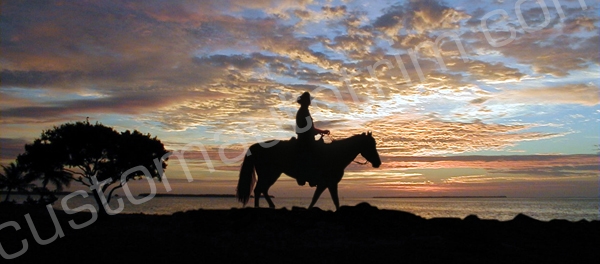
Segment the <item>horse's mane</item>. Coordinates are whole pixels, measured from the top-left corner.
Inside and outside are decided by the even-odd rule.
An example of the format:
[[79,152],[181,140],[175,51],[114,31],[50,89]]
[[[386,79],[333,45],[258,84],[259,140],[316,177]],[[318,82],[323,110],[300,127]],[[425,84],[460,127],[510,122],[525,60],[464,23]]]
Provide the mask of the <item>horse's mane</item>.
[[351,141],[355,141],[365,135],[363,134],[355,134],[351,136],[346,138],[338,139],[333,139],[331,143],[329,144],[333,145],[336,145],[345,143]]
[[[336,147],[338,146],[347,144],[348,142],[352,142],[361,139],[366,134],[362,133],[364,134],[355,134],[349,137],[345,138],[335,139],[331,139],[331,143],[327,143],[324,145],[328,145],[332,147]],[[280,140],[279,139],[280,143],[287,144],[291,143],[297,140],[297,138],[293,137],[288,140]],[[274,140],[270,140],[265,142],[265,143],[269,143],[273,141]]]

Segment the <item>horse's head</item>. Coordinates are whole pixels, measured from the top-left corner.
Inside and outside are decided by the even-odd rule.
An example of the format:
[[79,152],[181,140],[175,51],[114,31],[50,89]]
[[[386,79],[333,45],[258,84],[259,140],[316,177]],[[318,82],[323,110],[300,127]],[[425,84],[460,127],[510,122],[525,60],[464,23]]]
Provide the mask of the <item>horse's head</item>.
[[364,138],[360,153],[360,154],[370,162],[374,168],[378,168],[381,164],[381,161],[378,153],[376,147],[376,142],[374,138],[373,137],[371,132],[367,132],[369,133],[362,133],[362,137]]

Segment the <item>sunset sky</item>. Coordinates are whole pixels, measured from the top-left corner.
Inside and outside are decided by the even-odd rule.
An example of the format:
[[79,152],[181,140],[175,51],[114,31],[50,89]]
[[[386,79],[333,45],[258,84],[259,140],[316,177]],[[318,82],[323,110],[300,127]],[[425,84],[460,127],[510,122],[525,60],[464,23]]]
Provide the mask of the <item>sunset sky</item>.
[[[315,97],[311,110],[318,128],[329,129],[336,139],[372,130],[383,162],[381,167],[350,165],[340,185],[340,197],[439,195],[505,195],[513,197],[597,197],[599,193],[600,75],[599,2],[590,0],[502,1],[345,1],[240,0],[190,1],[143,0],[129,1],[30,1],[2,1],[0,12],[0,164],[7,165],[42,131],[64,123],[89,120],[113,127],[118,131],[137,130],[159,137],[168,149],[182,154],[185,149],[185,164],[173,157],[165,171],[175,193],[234,193],[241,159],[247,145],[269,139],[288,139],[294,135],[296,97],[308,90]],[[310,196],[315,188],[297,186],[294,180],[283,175],[270,191],[274,196]],[[194,180],[186,181],[186,167]]]

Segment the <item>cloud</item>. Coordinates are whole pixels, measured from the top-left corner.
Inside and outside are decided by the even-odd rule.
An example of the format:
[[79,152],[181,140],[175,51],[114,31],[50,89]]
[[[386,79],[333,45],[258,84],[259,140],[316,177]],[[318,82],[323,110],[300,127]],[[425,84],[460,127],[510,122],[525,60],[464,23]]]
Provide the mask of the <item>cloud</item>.
[[[18,106],[2,109],[2,123],[30,122],[30,120],[51,119],[84,113],[113,113],[133,115],[151,112],[171,105],[176,102],[188,99],[193,92],[189,91],[156,91],[149,93],[139,93],[139,91],[132,91],[128,92],[120,92],[115,95],[98,98],[88,99],[65,100],[55,101],[27,106]],[[220,93],[203,92],[201,96],[206,99],[223,97]]]
[[326,43],[326,47],[327,47],[334,51],[344,53],[348,57],[352,59],[361,59],[371,55],[370,47],[374,44],[374,40],[372,36],[368,35],[341,35],[334,38],[332,42]]
[[475,104],[478,105],[483,103],[487,101],[489,99],[487,98],[477,98],[470,101],[471,104]]
[[150,1],[136,1],[127,5],[134,6],[136,10],[139,10],[159,21],[191,24],[198,27],[202,23],[210,20],[219,19],[219,15],[223,13],[235,13],[242,12],[246,10],[259,10],[263,12],[267,15],[273,15],[285,19],[289,19],[289,12],[293,12],[297,10],[303,11],[306,7],[313,2],[312,0],[292,1],[284,1],[262,0],[257,1],[229,0],[222,1],[218,0],[197,1],[181,0],[171,1],[167,4],[159,0],[154,0]]
[[[508,67],[502,63],[489,63],[481,61],[472,61],[472,62],[464,64],[468,69],[464,70],[470,74],[469,79],[475,81],[479,81],[489,83],[498,83],[510,81],[517,82],[526,75],[519,70],[514,68]],[[455,70],[459,68],[451,66],[448,68]],[[458,63],[454,65],[462,65]]]
[[[492,86],[503,83],[516,84],[536,74],[547,74],[563,78],[578,70],[594,70],[598,63],[597,15],[590,11],[580,12],[565,7],[566,19],[534,34],[519,32],[512,44],[493,49],[477,27],[479,20],[490,8],[459,8],[437,1],[412,1],[380,10],[354,5],[335,6],[311,1],[132,1],[128,2],[92,1],[84,5],[73,2],[8,2],[3,5],[1,70],[2,108],[2,125],[13,124],[72,120],[88,113],[118,114],[169,132],[199,129],[202,137],[215,142],[214,135],[220,132],[221,141],[292,136],[290,128],[297,105],[294,100],[302,91],[312,91],[317,97],[312,113],[321,125],[334,127],[341,137],[367,128],[379,131],[390,153],[418,155],[436,153],[460,153],[485,150],[502,150],[524,140],[537,140],[563,135],[557,134],[523,132],[534,125],[508,125],[480,116],[484,111],[499,117],[493,103],[578,104],[592,107],[598,104],[597,86],[553,79],[556,86],[518,90]],[[452,37],[442,40],[441,51],[447,70],[443,70],[434,53],[436,38],[447,32],[458,34],[469,58],[466,63]],[[495,22],[498,29],[517,20],[511,19]],[[531,10],[531,19],[539,19],[539,11]],[[437,116],[438,121],[426,118],[432,112]],[[527,110],[519,109],[520,116],[529,114]],[[477,106],[481,112],[470,111]]]
[[83,78],[83,72],[69,72],[47,71],[17,71],[3,70],[0,74],[2,78],[2,86],[9,87],[47,88],[52,87],[67,89],[72,86],[72,81]]
[[562,134],[534,132],[523,132],[532,127],[527,125],[514,125],[488,124],[480,122],[465,123],[461,122],[446,122],[433,119],[415,120],[397,115],[370,122],[366,126],[374,128],[374,135],[378,142],[378,148],[382,150],[385,155],[439,155],[456,154],[486,150],[505,150],[510,147],[515,146],[518,142],[544,139],[562,136]]
[[322,10],[325,16],[330,17],[340,17],[344,16],[347,12],[347,10],[346,6],[342,5],[343,6],[334,6],[336,7],[326,6],[322,7]]
[[[23,98],[16,95],[11,91],[9,90],[0,90],[0,105],[1,105],[0,109],[14,108],[17,107],[30,106],[36,104],[31,99],[27,98]],[[4,115],[1,111],[0,114]]]
[[386,168],[390,169],[399,168],[440,169],[465,168],[480,168],[495,171],[513,172],[518,173],[525,171],[547,170],[551,168],[557,171],[564,170],[577,170],[592,171],[600,169],[594,166],[597,161],[598,156],[590,154],[580,154],[578,155],[522,155],[476,156],[472,155],[464,156],[399,156],[385,155],[382,159],[382,168]]
[[567,19],[564,23],[565,23],[563,30],[563,32],[568,33],[572,33],[584,31],[593,31],[597,29],[597,26],[595,25],[599,20],[599,18],[597,17],[577,16],[579,17],[575,17]]
[[25,150],[24,148],[25,144],[32,143],[22,139],[0,138],[0,163],[3,165],[8,165],[8,163],[13,162],[19,154],[22,154]]
[[[404,180],[391,177],[389,182],[384,179],[372,179],[364,178],[365,183],[376,183],[377,188],[404,192],[440,195],[444,194],[455,195],[504,195],[521,197],[542,196],[569,196],[573,197],[592,196],[597,192],[597,176],[600,171],[597,165],[598,155],[512,155],[507,156],[382,156],[382,165],[377,171],[373,171],[374,175],[388,176],[388,172],[394,174],[419,175],[413,178],[407,176]],[[363,182],[358,181],[352,184],[358,185]]]
[[545,105],[552,104],[577,104],[587,106],[594,106],[600,104],[600,98],[599,96],[600,88],[593,84],[574,84],[570,85],[566,85],[550,87],[532,88],[513,90],[509,90],[498,93],[493,98],[497,100],[514,103],[537,104],[541,104]]
[[411,1],[404,5],[399,5],[389,8],[382,16],[378,17],[374,23],[374,27],[386,34],[389,38],[398,35],[400,29],[405,29],[420,34],[427,33],[433,30],[457,28],[460,20],[469,18],[469,16],[465,13],[444,5],[438,1],[434,0],[429,0],[425,1]]
[[[519,21],[514,15],[501,19],[497,16],[490,17],[487,21],[487,29],[493,40],[507,43],[494,48],[483,33],[483,29],[480,22],[483,15],[469,21],[469,25],[473,25],[472,30],[464,33],[460,37],[463,42],[471,43],[472,47],[480,52],[491,53],[499,53],[506,57],[513,58],[522,64],[527,66],[537,74],[546,74],[557,77],[565,77],[575,71],[586,69],[592,64],[599,65],[600,57],[596,51],[598,40],[598,34],[575,34],[579,32],[591,32],[597,29],[597,17],[590,8],[584,11],[581,7],[571,8],[563,8],[566,19],[559,19],[559,15],[551,12],[546,26],[543,9],[538,6],[523,5],[522,14],[524,21]],[[515,37],[511,39],[510,30],[514,30]],[[528,26],[530,32],[524,30]]]

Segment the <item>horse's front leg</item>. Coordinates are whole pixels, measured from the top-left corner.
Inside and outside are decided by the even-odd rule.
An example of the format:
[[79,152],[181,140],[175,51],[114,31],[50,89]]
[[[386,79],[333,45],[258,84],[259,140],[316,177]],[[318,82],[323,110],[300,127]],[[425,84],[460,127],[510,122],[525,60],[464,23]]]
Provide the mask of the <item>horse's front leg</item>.
[[330,194],[336,209],[336,212],[339,208],[339,204],[338,191],[337,186],[338,188],[337,182],[336,184],[332,184],[332,185],[328,187]]
[[318,184],[314,194],[310,206],[309,204],[309,209],[313,207],[316,203],[320,196],[327,187],[322,184]]

